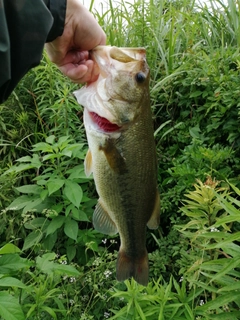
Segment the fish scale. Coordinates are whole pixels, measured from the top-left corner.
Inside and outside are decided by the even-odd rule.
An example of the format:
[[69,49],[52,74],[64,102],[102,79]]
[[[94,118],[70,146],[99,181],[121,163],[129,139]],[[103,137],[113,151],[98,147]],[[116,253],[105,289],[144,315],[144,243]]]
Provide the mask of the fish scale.
[[[146,244],[146,225],[153,230],[159,226],[160,204],[159,195],[157,187],[157,167],[156,152],[149,96],[149,69],[146,61],[145,50],[141,48],[120,48],[108,46],[98,46],[92,52],[92,59],[97,63],[100,70],[100,75],[97,81],[75,92],[78,102],[84,106],[84,123],[87,135],[89,150],[85,160],[85,170],[87,175],[93,174],[94,179],[99,199],[93,215],[93,225],[97,231],[107,234],[114,234],[119,232],[121,244],[118,255],[116,272],[118,280],[122,281],[132,276],[138,282],[143,285],[147,285],[149,271]],[[97,116],[91,117],[93,111]],[[108,132],[107,128],[114,128]]]

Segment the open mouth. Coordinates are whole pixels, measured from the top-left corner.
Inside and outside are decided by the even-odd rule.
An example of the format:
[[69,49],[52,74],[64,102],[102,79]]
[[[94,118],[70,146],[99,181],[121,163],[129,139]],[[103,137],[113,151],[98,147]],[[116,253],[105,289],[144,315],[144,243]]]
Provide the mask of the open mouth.
[[93,112],[89,112],[90,115],[92,119],[98,126],[101,130],[107,132],[112,132],[117,131],[121,128],[116,124],[112,123],[108,120],[107,119],[100,116],[97,113]]

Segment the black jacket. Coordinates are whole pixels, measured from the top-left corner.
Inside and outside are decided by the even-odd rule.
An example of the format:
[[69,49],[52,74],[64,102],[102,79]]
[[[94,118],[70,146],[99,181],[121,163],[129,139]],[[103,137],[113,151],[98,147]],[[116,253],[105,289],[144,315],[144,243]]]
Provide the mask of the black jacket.
[[31,68],[39,64],[42,56],[43,48],[45,43],[53,40],[62,34],[64,27],[66,8],[66,0],[0,0],[0,103],[6,100],[19,81],[27,72]]

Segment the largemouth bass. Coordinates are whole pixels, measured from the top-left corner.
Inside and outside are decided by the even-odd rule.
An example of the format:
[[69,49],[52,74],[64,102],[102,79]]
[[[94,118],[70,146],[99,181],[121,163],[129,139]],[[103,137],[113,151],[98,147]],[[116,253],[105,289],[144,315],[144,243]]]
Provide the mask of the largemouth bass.
[[148,257],[146,246],[146,225],[151,229],[157,228],[159,224],[160,201],[157,186],[157,167],[156,152],[149,95],[149,68],[146,61],[145,48],[120,48],[108,46],[98,46],[91,52],[93,60],[97,63],[101,71],[98,80],[75,92],[78,102],[84,106],[84,121],[89,147],[85,162],[85,172],[88,177],[92,172],[99,197],[93,216],[93,224],[96,230],[102,233],[112,235],[119,232],[121,243],[118,255],[116,273],[118,281],[122,281],[132,276],[140,284],[147,285],[149,276]]

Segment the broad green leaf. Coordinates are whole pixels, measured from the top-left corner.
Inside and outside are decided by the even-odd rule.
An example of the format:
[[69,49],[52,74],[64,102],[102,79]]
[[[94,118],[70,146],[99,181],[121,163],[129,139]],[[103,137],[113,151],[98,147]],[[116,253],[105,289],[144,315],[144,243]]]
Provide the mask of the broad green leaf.
[[58,216],[56,217],[52,220],[48,226],[46,232],[48,233],[46,233],[47,235],[52,234],[63,225],[66,219],[66,217],[64,216]]
[[6,278],[1,278],[0,281],[0,287],[12,287],[25,288],[27,287],[24,283],[17,279],[13,277],[4,277]]
[[[40,192],[40,197],[43,201],[47,198],[48,194],[48,190],[46,189],[42,189],[41,194]],[[44,184],[46,184],[45,182]]]
[[29,268],[32,264],[29,260],[19,257],[19,255],[17,254],[7,254],[0,256],[0,266],[1,274],[11,274],[12,272],[14,273],[22,269]]
[[36,265],[39,270],[44,273],[49,274],[53,272],[54,267],[54,263],[52,260],[57,256],[53,253],[49,253],[51,254],[46,254],[41,257],[38,256],[36,259]]
[[76,208],[73,208],[72,211],[72,216],[75,220],[80,221],[84,221],[89,222],[89,220],[85,212]]
[[48,160],[53,159],[60,158],[60,155],[55,153],[48,153],[50,154],[45,154],[47,155],[43,156],[42,160],[43,162]]
[[34,246],[40,242],[43,236],[43,234],[41,230],[35,230],[31,232],[25,239],[24,243],[23,248],[22,250],[24,251]]
[[88,176],[87,178],[86,176],[83,164],[76,166],[66,171],[68,172],[65,173],[70,174],[69,176],[69,180],[80,179],[84,179],[89,180]]
[[3,291],[5,292],[0,292],[0,315],[3,319],[8,320],[25,320],[26,318],[19,303],[17,298],[14,297],[7,292]]
[[19,210],[23,208],[29,203],[30,199],[30,197],[26,195],[22,195],[24,196],[17,197],[8,207],[9,210]]
[[23,157],[22,157],[16,160],[18,162],[31,162],[32,158],[29,156],[25,156]]
[[47,143],[43,142],[38,142],[40,143],[35,144],[32,150],[33,151],[51,152],[53,152],[52,146]]
[[80,273],[77,269],[70,265],[66,265],[57,263],[55,263],[54,267],[54,271],[60,274],[71,276],[76,276],[80,275]]
[[82,188],[75,182],[67,180],[66,180],[64,189],[64,193],[68,200],[78,208],[79,208],[82,199],[83,193]]
[[74,220],[70,218],[66,220],[64,227],[64,232],[68,237],[72,239],[77,240],[78,232],[78,225],[77,221]]
[[62,150],[61,155],[68,156],[66,157],[71,157],[72,155],[72,151],[67,149],[68,148]]
[[202,96],[202,91],[195,91],[190,94],[190,98],[199,97],[201,94]]
[[48,274],[52,272],[56,272],[60,274],[71,276],[77,276],[80,274],[78,270],[77,270],[72,266],[58,263],[50,260],[52,260],[55,258],[55,254],[51,253],[50,254],[46,254],[42,256],[44,257],[37,257],[36,262],[38,269],[42,271],[40,272],[46,273]]
[[76,247],[72,245],[70,246],[68,246],[67,249],[67,256],[69,261],[72,261],[73,259],[76,255]]
[[60,179],[55,179],[53,180],[49,180],[49,183],[48,181],[47,186],[49,194],[50,195],[57,191],[58,190],[64,185],[65,181],[66,180]]
[[21,251],[18,247],[11,243],[9,243],[5,244],[1,249],[0,247],[0,255],[4,254],[17,253],[21,252]]
[[34,184],[32,185],[25,185],[20,187],[14,188],[17,190],[22,193],[31,194],[40,194],[40,193],[42,190],[43,189],[39,186]]
[[46,138],[46,142],[52,145],[55,141],[55,136],[53,135],[51,135]]
[[25,223],[24,226],[27,229],[34,230],[40,228],[42,228],[44,225],[46,228],[46,223],[50,223],[49,222],[46,218],[40,217],[38,218],[36,218]]
[[52,233],[54,234],[50,234],[46,236],[42,242],[43,244],[44,249],[48,251],[52,251],[55,244],[57,240],[57,232]]
[[32,210],[33,209],[37,209],[38,205],[40,205],[43,201],[39,196],[35,195],[33,196],[32,196],[28,203],[25,206],[23,210],[23,213],[25,213]]

